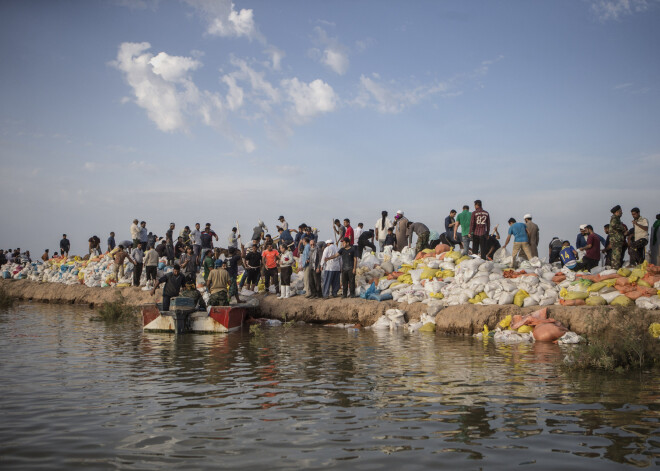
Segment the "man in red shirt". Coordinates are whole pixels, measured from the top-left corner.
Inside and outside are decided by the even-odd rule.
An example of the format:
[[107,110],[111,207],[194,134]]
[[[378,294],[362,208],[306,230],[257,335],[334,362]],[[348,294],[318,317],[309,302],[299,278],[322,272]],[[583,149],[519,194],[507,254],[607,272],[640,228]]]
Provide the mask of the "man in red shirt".
[[590,270],[598,265],[600,260],[600,239],[598,235],[594,233],[592,225],[586,225],[587,241],[587,245],[579,249],[581,251],[585,251],[583,258],[577,269],[580,270]]
[[279,284],[277,267],[277,263],[280,257],[280,255],[278,251],[274,249],[270,242],[266,247],[262,254],[262,256],[265,268],[265,275],[264,280],[266,293],[268,295],[271,278],[275,286],[275,293],[279,292]]
[[347,218],[343,221],[346,229],[345,231],[344,238],[348,238],[350,241],[350,245],[354,245],[354,231],[350,224],[350,220]]
[[486,260],[488,247],[487,246],[487,241],[490,230],[490,224],[489,213],[483,209],[481,200],[475,200],[474,203],[475,209],[471,216],[469,234],[473,244],[472,253],[476,254],[480,253],[482,259]]

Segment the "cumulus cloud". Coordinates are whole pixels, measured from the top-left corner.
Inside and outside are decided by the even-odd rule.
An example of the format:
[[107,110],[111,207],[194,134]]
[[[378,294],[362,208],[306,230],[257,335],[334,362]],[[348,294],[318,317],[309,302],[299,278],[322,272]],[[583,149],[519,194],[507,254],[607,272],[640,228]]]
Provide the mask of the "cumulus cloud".
[[332,87],[318,78],[310,83],[301,82],[297,78],[282,80],[282,85],[287,94],[287,98],[293,105],[293,110],[298,119],[304,121],[316,115],[333,111],[337,103],[337,97]]
[[207,33],[213,35],[223,37],[244,37],[250,40],[254,39],[263,40],[256,27],[254,19],[254,13],[252,9],[246,9],[236,10],[234,3],[229,0],[185,0],[185,2],[195,8],[207,23]]
[[635,13],[640,13],[648,10],[652,2],[657,4],[657,0],[596,0],[591,2],[591,10],[601,22],[606,22],[612,20],[619,20],[623,17],[631,15]]
[[407,89],[403,86],[395,82],[383,83],[378,75],[375,74],[370,77],[362,75],[360,78],[360,87],[358,95],[354,102],[357,106],[364,107],[372,107],[381,113],[399,113],[408,107],[416,104],[425,98],[438,93],[447,92],[449,86],[444,83],[439,83],[418,86]]

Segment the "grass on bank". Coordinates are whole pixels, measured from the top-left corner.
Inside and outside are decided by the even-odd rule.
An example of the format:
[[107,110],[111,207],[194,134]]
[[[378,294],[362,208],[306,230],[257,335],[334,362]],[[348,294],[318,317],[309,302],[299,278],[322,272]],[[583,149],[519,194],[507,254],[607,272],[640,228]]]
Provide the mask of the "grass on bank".
[[98,310],[98,316],[94,316],[89,320],[96,321],[102,321],[111,323],[126,322],[136,322],[135,307],[127,305],[123,297],[119,296],[115,301],[109,302],[104,302],[102,306]]
[[578,345],[568,356],[566,363],[569,369],[575,370],[586,369],[614,370],[621,371],[660,367],[660,339],[653,338],[649,331],[649,321],[645,310],[638,308],[619,308],[614,312],[608,313],[604,311],[590,317],[590,331],[587,337],[588,342],[584,345]]
[[1,289],[0,287],[0,308],[5,308],[12,307],[14,303],[15,300],[8,294],[4,288],[3,286]]

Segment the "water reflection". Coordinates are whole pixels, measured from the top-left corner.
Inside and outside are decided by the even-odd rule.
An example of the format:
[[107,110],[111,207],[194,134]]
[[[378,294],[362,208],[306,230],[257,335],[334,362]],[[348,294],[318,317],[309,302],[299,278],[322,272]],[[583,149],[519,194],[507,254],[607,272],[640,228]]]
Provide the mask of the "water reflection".
[[[504,468],[537,463],[545,467],[598,468],[653,465],[658,463],[659,379],[651,374],[633,375],[573,374],[556,367],[565,352],[553,344],[496,345],[492,342],[435,335],[361,331],[312,326],[265,329],[259,338],[244,332],[228,335],[191,335],[145,334],[133,326],[109,325],[89,322],[90,311],[80,307],[32,305],[0,313],[0,372],[3,378],[0,410],[6,418],[0,425],[3,461],[12,468],[65,467],[171,467],[214,468],[219,459],[227,467],[265,467],[376,466],[437,467],[439,458],[445,466]],[[42,444],[35,454],[34,443]]]

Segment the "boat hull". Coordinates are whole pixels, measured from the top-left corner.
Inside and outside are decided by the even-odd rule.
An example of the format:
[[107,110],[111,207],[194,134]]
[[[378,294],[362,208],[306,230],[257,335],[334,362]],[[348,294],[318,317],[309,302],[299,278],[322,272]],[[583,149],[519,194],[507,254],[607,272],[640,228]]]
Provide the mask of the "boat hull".
[[143,330],[149,332],[190,333],[225,333],[240,330],[247,314],[247,307],[239,306],[212,306],[209,312],[201,311],[184,312],[176,311],[159,311],[156,303],[142,306]]

